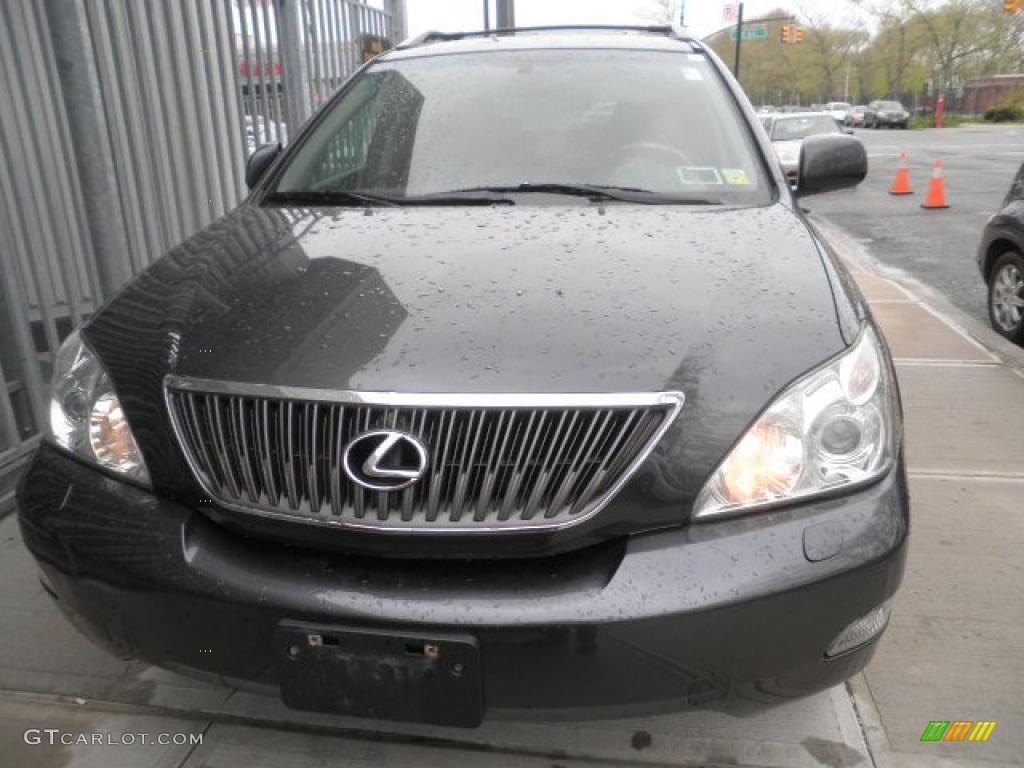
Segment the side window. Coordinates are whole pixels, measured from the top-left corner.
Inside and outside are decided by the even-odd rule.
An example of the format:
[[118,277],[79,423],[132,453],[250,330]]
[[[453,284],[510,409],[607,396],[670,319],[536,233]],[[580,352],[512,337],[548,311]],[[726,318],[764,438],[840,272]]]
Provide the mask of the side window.
[[380,112],[380,99],[367,99],[337,131],[324,148],[312,180],[314,185],[329,181],[340,181],[357,174],[365,168],[372,139],[376,130]]

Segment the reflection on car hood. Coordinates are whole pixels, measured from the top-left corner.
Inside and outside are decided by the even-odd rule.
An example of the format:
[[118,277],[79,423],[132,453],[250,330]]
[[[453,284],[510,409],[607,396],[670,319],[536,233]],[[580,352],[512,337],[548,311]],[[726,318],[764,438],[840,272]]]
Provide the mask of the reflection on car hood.
[[788,382],[844,348],[832,292],[816,243],[802,220],[784,205],[735,210],[614,204],[599,206],[532,206],[302,210],[244,206],[176,248],[135,280],[85,327],[85,338],[104,360],[143,447],[162,454],[167,436],[161,386],[165,374],[304,387],[413,392],[606,392],[682,390],[687,397],[680,423],[687,470],[703,478],[764,404]]

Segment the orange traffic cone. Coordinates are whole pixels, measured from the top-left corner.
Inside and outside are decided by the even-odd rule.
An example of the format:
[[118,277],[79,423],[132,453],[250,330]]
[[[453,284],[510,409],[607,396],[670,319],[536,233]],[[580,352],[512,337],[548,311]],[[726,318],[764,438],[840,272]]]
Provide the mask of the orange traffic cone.
[[943,172],[943,161],[939,159],[935,161],[933,174],[927,195],[925,200],[922,204],[922,208],[929,209],[941,209],[950,207],[946,202]]
[[901,153],[899,164],[894,181],[889,191],[890,195],[908,195],[913,194],[910,181],[909,171],[907,165],[907,153]]

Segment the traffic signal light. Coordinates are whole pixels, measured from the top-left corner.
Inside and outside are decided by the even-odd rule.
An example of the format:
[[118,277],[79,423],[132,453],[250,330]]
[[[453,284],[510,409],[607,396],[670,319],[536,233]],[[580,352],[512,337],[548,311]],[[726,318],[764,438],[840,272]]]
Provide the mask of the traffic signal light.
[[1024,8],[1024,0],[1004,0],[1003,4],[1003,8],[1006,13],[1013,14],[1019,14]]
[[[788,23],[781,26],[781,39],[782,43],[786,44],[792,41],[791,27]],[[1013,0],[1007,0],[1007,2],[1011,2]]]
[[[793,42],[798,44],[804,40],[804,28],[799,26],[794,29]],[[1020,0],[1014,0],[1012,1],[1020,2]]]

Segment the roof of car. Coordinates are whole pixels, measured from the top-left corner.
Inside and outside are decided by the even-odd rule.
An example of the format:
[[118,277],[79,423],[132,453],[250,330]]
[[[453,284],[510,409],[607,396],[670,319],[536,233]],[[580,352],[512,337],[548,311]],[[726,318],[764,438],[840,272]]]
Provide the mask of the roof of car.
[[579,26],[528,27],[453,33],[429,32],[406,41],[378,57],[379,60],[395,60],[430,55],[507,50],[586,48],[605,49],[610,48],[694,52],[702,49],[701,44],[684,34],[681,28],[672,26],[625,27],[592,25]]

